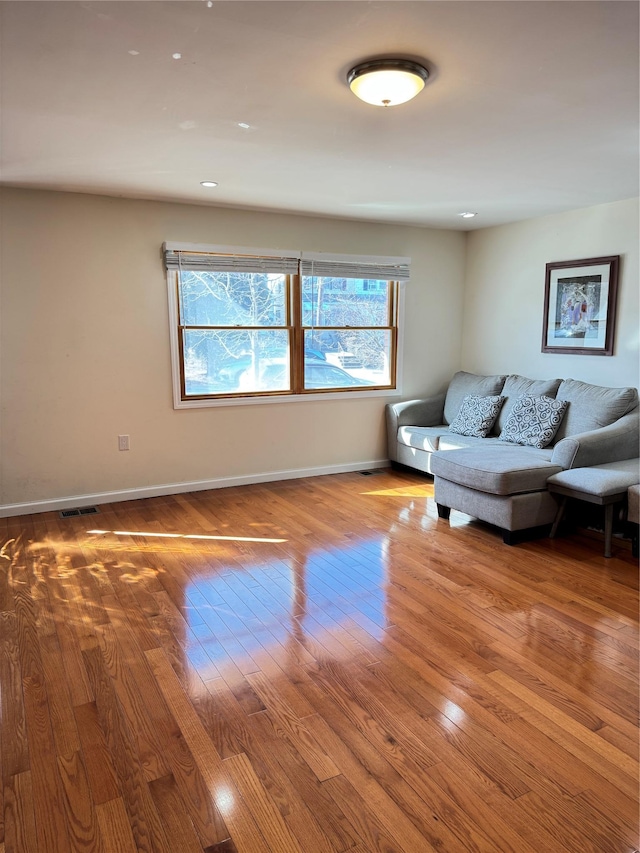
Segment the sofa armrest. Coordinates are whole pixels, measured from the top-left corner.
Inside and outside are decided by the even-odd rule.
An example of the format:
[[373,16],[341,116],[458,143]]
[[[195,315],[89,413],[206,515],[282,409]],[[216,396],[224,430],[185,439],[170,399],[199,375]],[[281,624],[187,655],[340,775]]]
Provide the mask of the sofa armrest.
[[593,466],[638,457],[640,441],[640,411],[636,409],[612,424],[598,429],[570,436],[560,440],[554,447],[551,462],[559,465],[564,469]]
[[429,398],[405,401],[386,405],[386,419],[389,460],[396,460],[397,433],[399,427],[407,425],[422,426],[434,426],[443,424],[445,393]]

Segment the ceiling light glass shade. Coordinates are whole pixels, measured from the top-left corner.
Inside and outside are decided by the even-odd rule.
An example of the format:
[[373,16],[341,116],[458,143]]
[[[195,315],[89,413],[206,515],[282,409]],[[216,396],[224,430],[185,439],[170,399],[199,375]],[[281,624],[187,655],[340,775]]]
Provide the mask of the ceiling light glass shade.
[[359,98],[369,104],[386,107],[405,103],[414,97],[424,88],[428,75],[427,69],[416,63],[404,60],[390,59],[386,60],[382,59],[359,64],[350,70],[347,76],[347,81],[353,93]]

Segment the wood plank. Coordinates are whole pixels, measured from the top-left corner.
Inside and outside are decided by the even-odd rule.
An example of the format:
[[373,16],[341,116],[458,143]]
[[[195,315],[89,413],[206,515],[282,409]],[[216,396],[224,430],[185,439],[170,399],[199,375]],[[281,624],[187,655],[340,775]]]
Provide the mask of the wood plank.
[[112,758],[104,733],[101,728],[96,703],[92,702],[82,706],[77,706],[74,710],[88,782],[93,802],[97,805],[116,799],[121,795]]
[[69,756],[58,756],[58,768],[64,794],[65,817],[68,830],[71,850],[76,851],[87,851],[87,853],[110,853],[103,848],[98,826],[97,816],[92,803],[84,765],[80,753],[77,752]]
[[41,649],[43,672],[46,685],[54,737],[58,754],[66,756],[77,752],[80,748],[80,744],[63,658],[56,635],[43,637],[41,644]]
[[5,805],[4,778],[4,774],[2,770],[2,750],[1,733],[0,735],[0,842],[4,842],[5,836],[5,810],[4,803]]
[[249,750],[251,737],[248,724],[249,717],[254,715],[247,715],[224,679],[218,678],[206,682],[205,687],[208,695],[191,698],[200,719],[221,758],[226,758]]
[[0,535],[0,613],[10,612],[14,611],[13,588],[13,578],[14,540],[5,535]]
[[186,814],[193,825],[203,847],[212,846],[227,839],[229,833],[218,808],[208,789],[205,781],[191,752],[181,735],[171,738],[168,744],[168,759],[172,769],[173,777],[185,807]]
[[22,685],[22,677],[18,631],[18,625],[15,613],[5,612],[0,614],[0,683],[3,687],[0,691],[0,744],[2,755],[2,761],[0,765],[3,780],[22,773],[29,769],[29,750]]
[[246,802],[260,832],[262,837],[270,849],[280,851],[284,853],[303,853],[303,849],[289,831],[286,824],[272,800],[258,778],[246,754],[241,754],[225,759],[226,769],[239,792]]
[[6,853],[39,853],[38,841],[36,831],[33,794],[30,770],[8,778],[4,786],[5,825],[4,838]]
[[189,818],[183,801],[174,778],[170,775],[150,782],[149,787],[167,834],[171,849],[183,853],[202,853],[202,848],[192,822]]
[[126,809],[123,802],[122,797],[96,805],[96,811],[97,819],[104,845],[105,851],[118,851],[118,853],[138,853],[139,849],[136,844]]

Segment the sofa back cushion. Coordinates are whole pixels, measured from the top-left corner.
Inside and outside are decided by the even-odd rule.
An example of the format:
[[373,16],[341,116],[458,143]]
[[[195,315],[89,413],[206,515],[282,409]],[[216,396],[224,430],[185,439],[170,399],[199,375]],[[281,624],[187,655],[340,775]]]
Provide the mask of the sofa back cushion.
[[557,400],[567,400],[569,404],[567,411],[556,437],[556,442],[565,437],[606,426],[613,423],[632,410],[638,405],[638,391],[634,388],[607,388],[571,379],[562,380],[556,395]]
[[454,375],[449,385],[446,395],[444,406],[444,422],[449,425],[454,419],[460,410],[464,397],[468,395],[486,396],[499,395],[505,382],[506,376],[495,375],[491,376],[478,375],[461,371]]
[[537,380],[513,374],[507,376],[501,395],[506,398],[493,430],[493,433],[500,434],[505,425],[517,398],[522,395],[555,397],[562,380],[560,379]]

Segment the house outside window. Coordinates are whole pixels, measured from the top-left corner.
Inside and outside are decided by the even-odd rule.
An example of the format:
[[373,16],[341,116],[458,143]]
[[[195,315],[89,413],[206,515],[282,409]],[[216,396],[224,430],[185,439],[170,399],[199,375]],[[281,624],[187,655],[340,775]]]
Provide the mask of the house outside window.
[[193,251],[204,247],[176,247],[165,243],[165,259],[169,285],[175,406],[232,400],[287,398],[330,393],[347,394],[392,391],[397,388],[399,293],[399,281],[408,279],[408,259],[317,256],[292,252],[282,255],[271,250],[215,251]]

